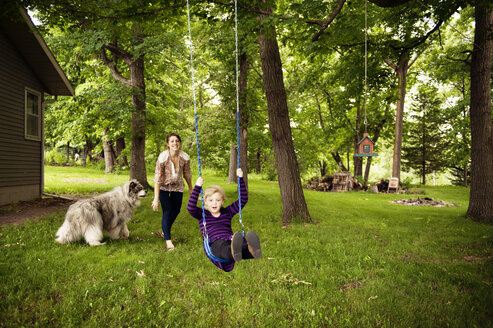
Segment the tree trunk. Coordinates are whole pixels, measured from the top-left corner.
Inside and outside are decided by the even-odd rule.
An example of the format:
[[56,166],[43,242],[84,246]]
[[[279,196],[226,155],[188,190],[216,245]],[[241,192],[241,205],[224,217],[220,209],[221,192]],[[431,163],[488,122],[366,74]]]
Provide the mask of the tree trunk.
[[144,61],[142,56],[134,61],[129,65],[132,84],[134,88],[134,93],[132,96],[132,102],[135,107],[135,110],[132,114],[132,138],[131,151],[130,174],[130,179],[135,179],[141,183],[146,188],[150,188],[147,178],[145,159],[145,141],[146,101],[144,71]]
[[368,157],[366,163],[364,177],[364,184],[367,185],[368,183],[370,169],[371,167],[372,157]]
[[491,107],[491,71],[493,40],[489,34],[493,26],[493,11],[484,6],[475,6],[475,18],[476,24],[473,50],[471,64],[471,94],[470,111],[471,133],[471,185],[469,206],[467,212],[475,221],[493,223],[493,133]]
[[320,171],[321,177],[325,176],[327,173],[327,162],[325,160],[321,160],[319,163],[320,167]]
[[84,168],[86,166],[87,158],[91,159],[91,153],[94,148],[94,146],[91,141],[86,134],[85,139],[85,143],[82,154],[81,160],[81,164]]
[[[375,130],[375,133],[372,139],[374,142],[376,144],[379,138],[380,131],[382,130],[385,125],[386,121],[386,118],[382,119],[384,120],[379,121],[379,122]],[[364,177],[364,181],[365,185],[367,185],[369,177],[369,175],[371,167],[372,157],[368,157],[366,164]],[[387,109],[386,112],[387,114]]]
[[110,173],[114,172],[114,159],[111,142],[108,138],[108,132],[109,131],[105,130],[102,137],[103,147],[105,166],[105,173]]
[[117,159],[118,165],[123,166],[127,166],[128,168],[128,161],[126,156],[121,156],[122,152],[126,147],[125,140],[123,137],[118,137],[116,140],[115,151],[115,155]]
[[237,181],[236,169],[237,167],[237,158],[236,143],[232,142],[231,144],[230,155],[227,184],[228,183],[236,183]]
[[[268,108],[269,124],[271,134],[281,196],[283,210],[282,219],[284,224],[289,224],[293,218],[300,218],[306,222],[311,222],[311,218],[306,203],[303,192],[300,175],[293,143],[285,88],[283,80],[282,65],[277,40],[275,26],[271,25],[267,22],[268,14],[262,14],[258,16],[262,25],[259,37],[259,49],[262,66],[263,80]],[[268,7],[263,9],[270,14],[273,8]]]
[[239,78],[239,105],[240,127],[240,166],[243,172],[245,185],[248,186],[248,158],[247,154],[248,146],[248,134],[249,114],[247,110],[247,85],[248,63],[246,54],[242,53],[239,57],[239,66],[240,71]]
[[[358,144],[361,139],[360,138],[360,134],[359,134],[362,117],[361,97],[359,97],[358,96],[356,105],[357,111],[355,126],[355,132],[353,140],[354,153],[360,152],[359,151],[359,146]],[[353,156],[353,177],[362,176],[362,169],[363,157]]]
[[399,61],[398,65],[395,70],[399,82],[398,91],[398,98],[396,106],[395,132],[394,147],[393,158],[392,177],[397,177],[400,182],[401,162],[402,143],[403,125],[403,121],[405,98],[406,94],[407,74],[409,66],[409,60],[405,57]]
[[340,170],[344,172],[344,171],[348,171],[348,170],[345,166],[341,158],[339,153],[337,152],[331,152],[331,155],[337,164]]
[[[247,160],[248,138],[248,127],[249,117],[246,104],[247,104],[247,73],[248,63],[246,54],[242,53],[239,57],[239,83],[238,87],[239,91],[239,128],[240,150],[240,166],[243,172],[244,176],[243,176],[245,184],[248,188],[248,164]],[[230,165],[229,167],[230,171],[228,175],[228,182],[237,182],[236,169],[238,165],[237,162],[237,158],[234,159],[235,165],[231,166],[231,155],[230,158]],[[232,168],[234,172],[230,172]],[[231,177],[233,180],[229,181]]]
[[261,157],[261,153],[260,148],[257,148],[256,159],[257,157],[257,164],[256,173],[259,174],[262,172],[262,166]]

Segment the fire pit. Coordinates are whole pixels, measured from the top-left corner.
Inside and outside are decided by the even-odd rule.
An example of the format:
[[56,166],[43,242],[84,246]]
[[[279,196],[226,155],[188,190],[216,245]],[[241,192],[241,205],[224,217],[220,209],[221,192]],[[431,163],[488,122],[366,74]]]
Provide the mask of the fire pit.
[[424,198],[419,198],[415,199],[405,199],[395,200],[391,202],[391,203],[403,205],[408,206],[427,206],[442,207],[446,207],[457,206],[456,203],[452,202],[436,201],[434,199],[426,197]]

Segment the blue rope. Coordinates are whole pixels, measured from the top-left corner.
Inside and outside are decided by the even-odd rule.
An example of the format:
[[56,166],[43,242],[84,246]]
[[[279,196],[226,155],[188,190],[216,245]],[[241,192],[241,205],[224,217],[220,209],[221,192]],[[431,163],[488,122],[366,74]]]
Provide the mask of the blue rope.
[[[194,113],[197,148],[198,163],[199,177],[202,177],[201,170],[200,150],[199,139],[198,121],[196,101],[195,86],[194,70],[193,63],[193,47],[191,33],[190,13],[189,8],[189,1],[187,0],[187,14],[189,35],[190,49],[191,76],[192,78],[193,100]],[[210,247],[208,234],[207,233],[207,226],[205,216],[205,214],[203,188],[201,188],[200,191],[202,210],[202,219],[204,231],[203,234],[203,238],[204,248],[207,256],[212,260],[217,262],[222,263],[230,262],[230,260],[219,258],[214,255]],[[240,212],[241,210],[241,202],[240,204]]]

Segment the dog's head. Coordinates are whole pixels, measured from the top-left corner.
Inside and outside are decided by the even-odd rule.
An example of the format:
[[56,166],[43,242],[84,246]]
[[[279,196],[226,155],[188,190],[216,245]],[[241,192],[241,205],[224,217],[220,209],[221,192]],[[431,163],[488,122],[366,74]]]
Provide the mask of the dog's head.
[[136,180],[134,179],[129,182],[128,187],[128,195],[134,200],[138,200],[138,199],[146,197],[146,192],[142,185]]

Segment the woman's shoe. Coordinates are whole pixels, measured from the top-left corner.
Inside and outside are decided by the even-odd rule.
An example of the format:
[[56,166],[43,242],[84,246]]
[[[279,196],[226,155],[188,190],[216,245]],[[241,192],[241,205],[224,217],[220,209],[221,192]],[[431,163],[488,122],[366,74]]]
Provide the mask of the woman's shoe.
[[167,250],[174,250],[175,248],[175,247],[172,242],[171,240],[166,240],[167,248]]

